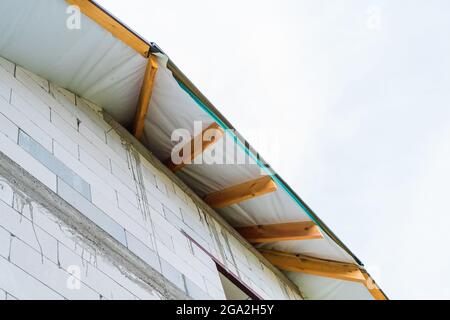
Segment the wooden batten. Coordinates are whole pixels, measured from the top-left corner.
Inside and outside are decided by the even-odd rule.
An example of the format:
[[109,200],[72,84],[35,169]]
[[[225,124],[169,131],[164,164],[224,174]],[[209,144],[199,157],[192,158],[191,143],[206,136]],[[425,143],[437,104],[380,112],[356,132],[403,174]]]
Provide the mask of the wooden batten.
[[277,224],[249,226],[236,228],[239,233],[251,243],[268,243],[281,241],[302,240],[322,239],[323,236],[318,226],[313,221],[304,221],[300,222],[294,222]]
[[270,176],[264,176],[264,177],[249,181],[243,183],[238,185],[227,188],[223,190],[212,193],[204,197],[204,201],[212,207],[215,208],[222,208],[227,206],[245,201],[277,190],[277,186]]
[[138,104],[135,115],[133,126],[133,133],[136,138],[139,139],[141,138],[144,130],[145,120],[148,110],[152,94],[155,78],[158,66],[155,56],[149,56],[143,82],[140,93],[139,97]]

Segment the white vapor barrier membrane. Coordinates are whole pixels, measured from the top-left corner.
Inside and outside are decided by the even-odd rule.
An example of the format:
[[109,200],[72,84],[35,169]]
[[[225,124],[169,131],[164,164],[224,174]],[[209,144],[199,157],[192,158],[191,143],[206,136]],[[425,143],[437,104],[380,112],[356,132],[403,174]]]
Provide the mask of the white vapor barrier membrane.
[[337,261],[354,264],[355,263],[352,257],[339,246],[327,235],[323,233],[324,239],[301,240],[283,241],[271,243],[256,245],[256,247],[261,248],[296,254],[300,253],[303,255],[317,258],[327,260]]
[[201,121],[203,130],[215,121],[198,107],[189,95],[182,90],[170,71],[165,66],[164,58],[158,60],[159,67],[156,73],[153,88],[152,95],[145,124],[143,141],[149,145],[152,152],[160,159],[165,159],[169,157],[174,144],[170,141],[173,130],[178,129],[187,129],[193,138],[194,135],[194,121]]
[[146,59],[84,15],[81,15],[80,29],[68,29],[66,23],[72,12],[67,13],[68,4],[63,0],[36,0],[30,1],[2,0],[0,4],[0,55],[49,80],[101,106],[123,124],[129,124],[132,120],[134,115],[146,65]]
[[[194,164],[186,166],[183,170],[177,173],[183,180],[187,181],[192,188],[202,196],[215,191],[219,191],[243,182],[260,178],[265,174],[256,163],[253,159],[249,158],[242,148],[237,145],[227,132],[223,137],[208,148],[194,160]],[[197,161],[202,161],[202,164],[196,164]]]
[[321,300],[374,300],[374,299],[366,287],[360,283],[340,280],[293,272],[286,272],[287,276],[301,287],[306,299]]
[[[163,66],[161,58],[157,75],[146,121],[144,141],[152,152],[159,158],[163,160],[169,158],[175,142],[171,142],[170,138],[173,130],[180,128],[188,129],[193,136],[194,121],[203,121],[202,129],[208,127],[213,121],[210,115],[199,106],[180,86],[167,68]],[[264,173],[254,160],[245,156],[246,152],[231,139],[227,139],[228,132],[224,137],[195,159],[193,164],[187,165],[176,174],[201,196],[250,180],[260,178]],[[280,185],[277,191],[217,210],[231,225],[236,226],[282,223],[296,221],[311,221],[310,217]],[[324,233],[324,239],[301,241],[288,241],[262,245],[265,247],[288,252],[305,254],[315,257],[352,263],[356,263],[352,257]],[[235,163],[227,165],[227,161],[245,158],[246,164]],[[221,160],[223,164],[211,164],[212,158]],[[203,163],[194,164],[202,159]],[[212,152],[218,153],[212,156]]]
[[[236,220],[232,223],[236,226],[238,226],[272,224],[280,223],[280,221],[286,222],[297,221],[311,221],[309,217],[282,188],[278,188],[277,191],[255,198],[219,210],[224,217],[230,217],[230,220]],[[238,221],[234,218],[232,212],[238,209],[249,212],[250,216],[245,220],[241,218],[237,217]]]
[[[170,157],[171,151],[176,142],[171,142],[171,135],[174,129],[185,128],[194,136],[194,121],[203,121],[202,128],[206,128],[214,121],[210,114],[197,104],[188,93],[182,89],[160,58],[156,79],[147,117],[143,141],[148,147],[159,159],[164,160]],[[176,174],[201,196],[250,180],[259,178],[264,173],[256,162],[246,157],[246,164],[233,163],[227,164],[228,160],[245,158],[246,152],[231,139],[225,139],[222,144],[210,146],[203,154],[194,159],[194,164],[187,165]],[[217,210],[232,226],[240,226],[289,222],[294,221],[310,221],[311,219],[301,206],[279,185],[278,191]],[[289,277],[311,299],[372,299],[371,295],[362,284],[296,273],[288,272]],[[300,241],[287,241],[258,245],[262,248],[302,254],[319,258],[356,264],[353,258],[343,249],[324,233],[324,239]],[[212,159],[221,159],[223,164],[210,164]],[[197,162],[203,159],[203,163]]]

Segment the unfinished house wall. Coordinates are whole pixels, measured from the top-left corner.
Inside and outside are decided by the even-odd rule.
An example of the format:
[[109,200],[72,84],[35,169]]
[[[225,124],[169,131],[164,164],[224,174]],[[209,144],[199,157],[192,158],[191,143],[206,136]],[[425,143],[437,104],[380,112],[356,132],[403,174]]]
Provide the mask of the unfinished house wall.
[[161,164],[131,138],[112,120],[105,121],[101,109],[91,103],[0,57],[0,298],[100,299],[225,299],[216,264],[212,257],[263,299],[301,299],[300,293],[289,281],[238,237],[225,222],[200,205],[192,193],[161,168]]

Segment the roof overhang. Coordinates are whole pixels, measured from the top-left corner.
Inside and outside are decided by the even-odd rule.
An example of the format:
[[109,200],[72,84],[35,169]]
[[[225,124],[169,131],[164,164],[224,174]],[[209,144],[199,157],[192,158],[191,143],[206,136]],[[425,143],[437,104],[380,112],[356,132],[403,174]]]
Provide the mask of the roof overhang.
[[[181,128],[187,130],[193,138],[213,127],[224,133],[215,143],[208,144],[208,151],[214,146],[214,154],[203,152],[192,154],[190,158],[194,163],[184,165],[176,171],[178,176],[206,201],[212,197],[222,203],[216,210],[233,226],[239,230],[243,227],[255,228],[257,233],[283,224],[283,238],[275,238],[271,241],[258,241],[253,245],[263,252],[271,252],[272,261],[296,283],[309,298],[387,299],[385,295],[373,281],[355,256],[266,162],[235,129],[232,125],[155,44],[146,41],[94,2],[85,0],[52,1],[42,0],[29,2],[27,6],[16,0],[3,0],[0,22],[0,55],[71,91],[101,106],[119,122],[130,129],[152,153],[162,161],[170,159],[174,144],[171,138],[173,131]],[[286,268],[278,263],[272,254],[308,257],[315,260],[313,266],[319,269],[324,268],[330,272],[307,272],[300,268]],[[70,29],[65,24],[70,13],[67,9],[69,4],[78,5],[83,13],[81,20],[81,28]],[[344,264],[365,279],[355,278],[330,277],[337,264]],[[300,237],[298,232],[286,226],[291,223],[313,226],[316,232],[314,237]],[[238,164],[230,158],[246,160]],[[202,158],[202,163],[195,163],[198,158]],[[224,164],[217,164],[217,159],[221,159]],[[275,233],[281,235],[279,226]],[[290,238],[286,238],[286,227]]]

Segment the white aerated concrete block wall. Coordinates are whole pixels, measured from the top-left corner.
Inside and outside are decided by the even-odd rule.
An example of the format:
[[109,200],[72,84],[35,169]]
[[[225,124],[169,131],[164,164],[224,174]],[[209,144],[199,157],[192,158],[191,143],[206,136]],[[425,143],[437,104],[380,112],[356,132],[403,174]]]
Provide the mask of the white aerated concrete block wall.
[[[300,296],[211,216],[200,209],[191,198],[128,143],[103,119],[101,108],[0,57],[0,151],[29,173],[125,248],[130,251],[188,297],[196,299],[225,299],[215,262],[188,237],[193,239],[260,296],[267,299],[296,299]],[[4,178],[0,176],[0,299],[161,299],[165,296],[97,250],[95,246],[85,243],[80,235],[65,225],[30,196],[17,190]]]

